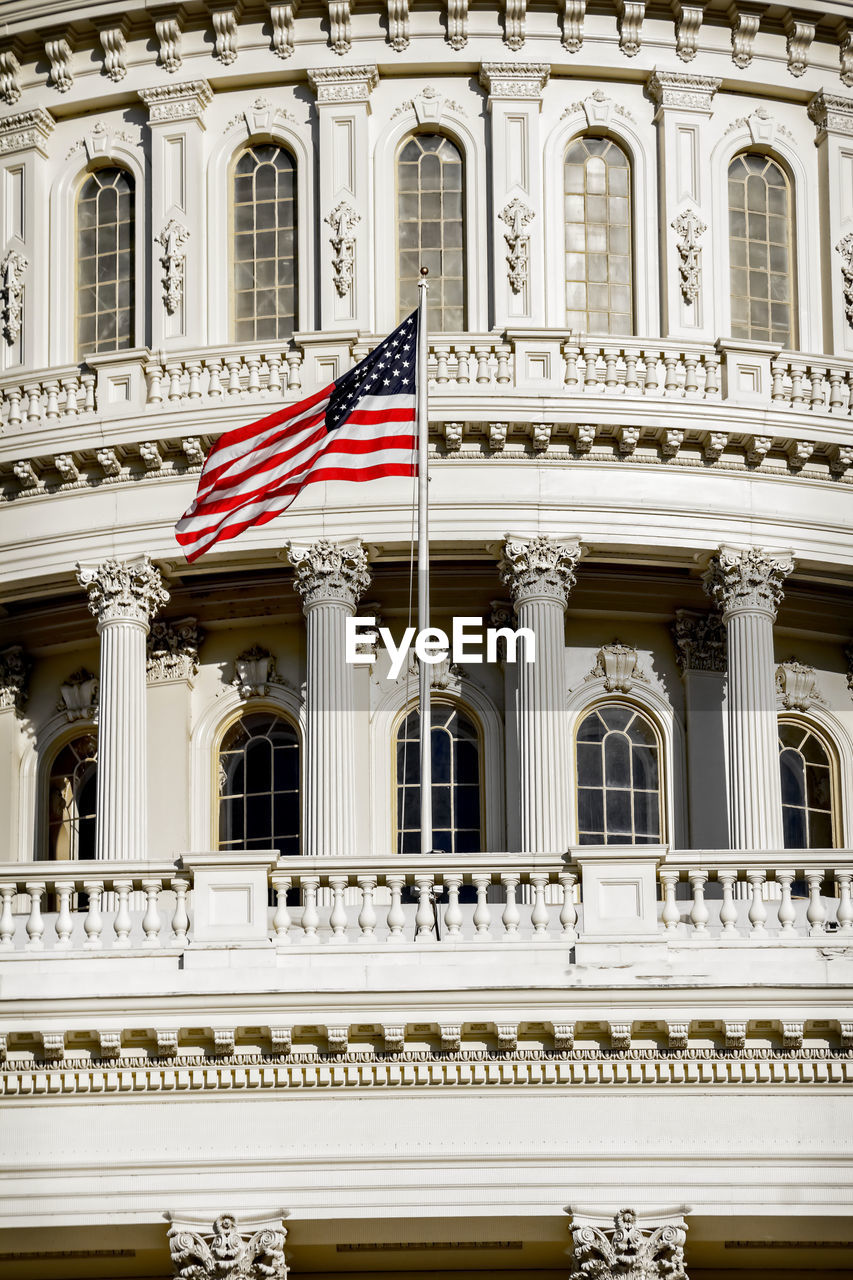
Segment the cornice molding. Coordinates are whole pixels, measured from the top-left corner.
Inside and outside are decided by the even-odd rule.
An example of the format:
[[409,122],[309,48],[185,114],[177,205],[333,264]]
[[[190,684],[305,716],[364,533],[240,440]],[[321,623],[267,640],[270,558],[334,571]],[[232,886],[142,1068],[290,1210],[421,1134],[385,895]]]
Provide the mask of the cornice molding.
[[201,123],[204,112],[212,100],[213,92],[207,80],[194,80],[139,90],[139,96],[149,110],[149,125],[172,123],[183,120],[197,120]]
[[541,101],[542,93],[550,75],[550,65],[545,63],[497,63],[487,62],[480,65],[479,82],[486,91],[490,102],[497,99]]
[[0,154],[6,154],[33,149],[47,157],[47,142],[55,127],[55,121],[48,111],[40,106],[33,109],[0,118]]
[[647,92],[658,108],[658,114],[669,109],[711,114],[714,95],[722,84],[722,80],[718,78],[663,70],[655,67],[647,81]]
[[330,103],[347,103],[368,102],[371,93],[379,81],[378,67],[374,64],[356,66],[322,68],[308,71],[308,79],[310,86],[316,97],[318,106]]

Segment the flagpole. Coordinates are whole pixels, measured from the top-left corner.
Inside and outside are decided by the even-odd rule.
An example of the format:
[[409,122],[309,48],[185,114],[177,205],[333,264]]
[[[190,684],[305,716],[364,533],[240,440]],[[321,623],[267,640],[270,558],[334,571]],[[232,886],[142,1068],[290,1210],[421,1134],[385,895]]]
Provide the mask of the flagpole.
[[[429,628],[428,453],[428,438],[429,434],[427,378],[428,344],[427,320],[428,268],[421,268],[421,278],[418,285],[417,401],[418,437],[418,631],[422,632]],[[419,666],[421,845],[421,854],[431,854],[433,844],[431,784],[432,780],[431,753],[430,666],[421,660]]]

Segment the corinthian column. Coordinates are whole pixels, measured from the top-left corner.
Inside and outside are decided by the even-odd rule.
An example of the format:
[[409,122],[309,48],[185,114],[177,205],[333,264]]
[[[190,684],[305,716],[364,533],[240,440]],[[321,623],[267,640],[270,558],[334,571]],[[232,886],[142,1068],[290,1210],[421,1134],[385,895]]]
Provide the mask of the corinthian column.
[[288,545],[288,555],[296,570],[295,588],[301,597],[307,625],[307,810],[306,855],[350,855],[356,853],[355,840],[353,669],[345,660],[345,622],[355,612],[356,604],[370,582],[366,555],[360,543],[335,544],[324,538],[306,546]]
[[108,560],[97,566],[77,566],[78,582],[87,590],[89,609],[98,620],[97,629],[100,636],[100,694],[97,793],[96,858],[128,861],[148,857],[147,826],[146,641],[150,620],[169,599],[159,572],[145,555],[131,561]]
[[528,540],[507,538],[500,567],[501,579],[509,587],[519,625],[531,629],[535,637],[535,662],[518,662],[518,742],[520,777],[519,805],[522,852],[558,852],[568,848],[570,828],[569,799],[574,789],[570,786],[566,704],[564,620],[569,595],[575,583],[574,569],[581,555],[579,542],[556,542],[542,536]]
[[783,847],[783,839],[773,642],[773,626],[783,591],[783,583],[794,567],[790,556],[774,555],[754,548],[745,550],[723,546],[712,560],[702,580],[706,591],[720,609],[727,632],[728,664],[728,692],[727,713],[729,825],[731,849],[777,849]]
[[684,1264],[684,1246],[686,1239],[687,1223],[680,1213],[658,1214],[641,1218],[631,1209],[620,1210],[612,1218],[577,1213],[569,1209],[571,1216],[570,1228],[573,1247],[573,1265],[569,1280],[583,1280],[593,1275],[603,1280],[625,1280],[641,1276],[646,1280],[687,1280]]

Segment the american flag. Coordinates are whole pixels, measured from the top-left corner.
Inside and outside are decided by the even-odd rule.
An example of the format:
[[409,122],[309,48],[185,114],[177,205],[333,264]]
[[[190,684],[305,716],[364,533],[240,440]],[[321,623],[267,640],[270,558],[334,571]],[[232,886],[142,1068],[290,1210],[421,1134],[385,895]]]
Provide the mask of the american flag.
[[195,499],[176,526],[176,537],[189,561],[194,561],[218,541],[235,537],[247,528],[269,522],[290,505],[305,485],[325,480],[365,481],[388,476],[417,475],[416,384],[418,313],[414,312],[361,362],[326,387],[300,402],[222,435],[205,459]]

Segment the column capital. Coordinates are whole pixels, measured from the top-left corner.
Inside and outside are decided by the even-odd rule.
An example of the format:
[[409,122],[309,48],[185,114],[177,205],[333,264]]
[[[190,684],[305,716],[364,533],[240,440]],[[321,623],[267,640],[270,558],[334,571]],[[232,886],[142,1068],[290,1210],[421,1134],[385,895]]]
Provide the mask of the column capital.
[[26,700],[28,680],[31,664],[21,645],[12,645],[0,651],[0,709],[14,708],[19,709]]
[[537,597],[550,599],[565,609],[576,579],[574,570],[582,554],[580,541],[557,541],[542,535],[529,539],[517,538],[507,534],[499,567],[500,579],[509,589],[515,606]]
[[737,612],[755,612],[768,614],[774,620],[783,595],[784,580],[793,572],[794,564],[792,556],[784,554],[774,554],[755,548],[743,549],[723,546],[712,558],[702,580],[706,592],[722,612],[723,622]]
[[286,553],[296,572],[295,589],[302,598],[304,612],[319,603],[342,603],[354,609],[359,599],[370,583],[366,554],[361,542],[335,543],[325,537],[310,544],[286,543]]
[[602,1280],[629,1280],[640,1275],[646,1280],[687,1280],[684,1268],[684,1247],[687,1225],[679,1213],[651,1217],[639,1225],[637,1212],[628,1208],[615,1213],[613,1220],[569,1211],[572,1215],[570,1228],[573,1244],[573,1266],[569,1280],[585,1280],[590,1275],[596,1275]]
[[308,71],[308,78],[311,89],[315,94],[318,106],[326,104],[355,103],[368,102],[371,93],[378,83],[379,79],[378,67],[374,64],[356,66],[320,68]]
[[149,116],[149,125],[172,124],[178,121],[197,120],[203,128],[203,113],[212,100],[213,92],[208,82],[201,79],[139,90],[139,96],[148,108]]
[[168,1235],[175,1280],[193,1280],[200,1270],[207,1270],[207,1260],[215,1257],[215,1271],[220,1280],[286,1280],[288,1269],[284,1254],[286,1231],[281,1216],[260,1220],[249,1220],[241,1231],[235,1214],[223,1213],[214,1220],[212,1228],[205,1230],[197,1220],[172,1218]]
[[496,99],[525,100],[539,102],[550,75],[550,64],[540,63],[518,63],[514,62],[498,63],[481,63],[479,74],[479,81],[482,87],[486,89],[490,103]]
[[810,99],[807,109],[809,117],[817,128],[817,141],[821,141],[827,134],[853,136],[853,98],[828,94],[822,89]]
[[676,72],[655,68],[650,74],[646,85],[648,93],[658,108],[655,120],[668,108],[711,115],[713,97],[723,82],[719,78]]
[[89,611],[97,618],[99,630],[106,623],[119,620],[141,623],[147,627],[151,618],[167,603],[170,597],[162,582],[161,574],[152,564],[147,554],[130,561],[107,560],[95,566],[77,565],[77,581],[87,590]]
[[21,151],[36,150],[46,157],[48,140],[55,126],[55,121],[48,111],[40,106],[34,109],[5,116],[0,119],[0,154],[8,154]]
[[727,669],[727,639],[725,626],[721,614],[716,611],[697,611],[686,609],[678,609],[671,629],[676,648],[676,660],[683,673],[690,671],[700,671],[725,673]]

